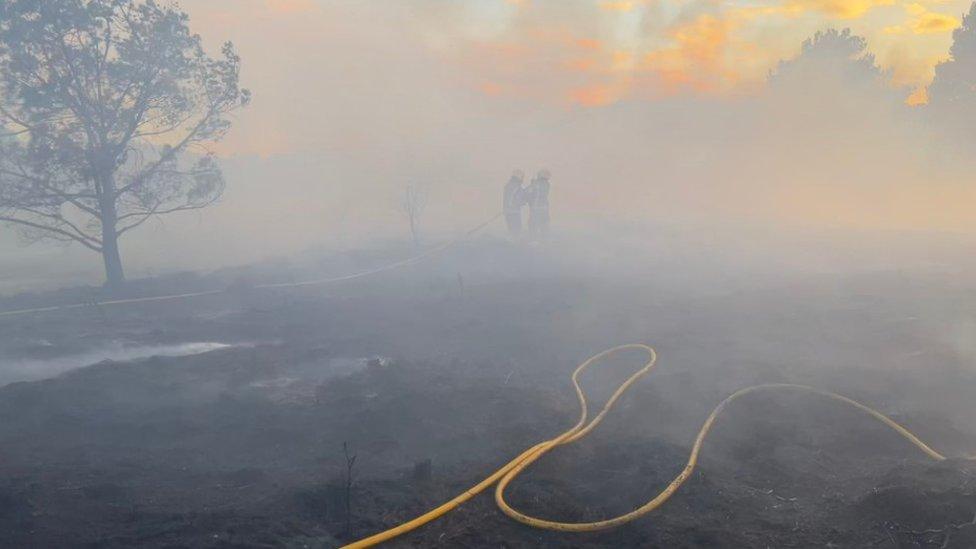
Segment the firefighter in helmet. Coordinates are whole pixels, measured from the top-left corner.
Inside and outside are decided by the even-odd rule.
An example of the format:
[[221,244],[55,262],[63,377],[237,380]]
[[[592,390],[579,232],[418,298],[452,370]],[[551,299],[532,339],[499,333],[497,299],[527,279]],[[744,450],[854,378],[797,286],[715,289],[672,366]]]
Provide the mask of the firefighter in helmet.
[[526,200],[529,206],[530,211],[529,216],[529,233],[535,237],[540,237],[544,236],[548,233],[550,220],[549,208],[550,172],[546,169],[542,169],[537,174],[530,184],[526,192]]
[[522,216],[521,211],[525,199],[523,186],[524,176],[524,172],[520,169],[513,170],[513,172],[507,184],[505,185],[503,195],[503,211],[507,227],[510,235],[516,238],[521,233],[522,223]]

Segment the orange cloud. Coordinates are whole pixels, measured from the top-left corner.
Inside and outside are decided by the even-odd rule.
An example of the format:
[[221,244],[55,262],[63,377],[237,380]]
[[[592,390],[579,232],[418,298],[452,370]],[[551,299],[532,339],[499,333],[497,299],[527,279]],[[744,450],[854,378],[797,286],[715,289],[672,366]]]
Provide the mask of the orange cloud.
[[582,58],[578,59],[569,60],[566,65],[570,70],[578,72],[588,72],[594,69],[596,65],[595,60]]
[[618,97],[614,89],[609,86],[597,84],[571,90],[570,95],[571,102],[582,106],[591,107],[604,106],[616,101]]
[[791,0],[785,7],[797,11],[817,11],[839,19],[851,19],[860,18],[873,8],[880,6],[889,6],[894,4],[894,0]]
[[684,86],[689,86],[698,91],[715,91],[736,79],[735,74],[725,68],[724,60],[733,25],[731,21],[718,18],[709,14],[703,14],[693,21],[670,30],[673,46],[651,52],[645,55],[643,68],[656,73],[671,93]]
[[633,62],[634,56],[631,52],[625,51],[615,51],[612,55],[612,69],[619,70],[629,68]]
[[913,106],[923,105],[928,103],[928,97],[927,88],[923,87],[918,87],[906,100],[906,104]]
[[[602,106],[629,97],[649,98],[685,93],[745,95],[758,91],[765,85],[767,73],[779,59],[791,57],[813,23],[822,24],[831,18],[857,18],[880,6],[890,6],[895,0],[786,0],[745,5],[708,2],[708,10],[684,10],[678,13],[647,13],[665,17],[653,25],[642,25],[634,17],[599,12],[631,10],[631,16],[652,3],[647,0],[590,2],[586,10],[557,3],[522,1],[524,9],[512,10],[504,28],[495,33],[473,34],[452,28],[456,17],[465,24],[476,24],[481,12],[431,10],[432,21],[425,21],[419,34],[430,46],[431,52],[463,67],[458,73],[466,88],[487,98],[503,98],[506,105],[524,101],[559,105]],[[902,6],[870,14],[857,24],[872,41],[876,53],[900,85],[920,86],[931,71],[931,42],[939,36],[916,38],[914,32],[935,32],[939,24],[902,11]],[[287,5],[321,0],[254,0]],[[933,0],[906,0],[905,10],[913,1],[930,8]],[[926,50],[918,49],[918,42],[925,41]]]
[[599,40],[593,39],[583,38],[585,39],[579,39],[576,41],[576,45],[583,49],[594,50],[598,50],[602,48],[602,44]]
[[912,25],[913,32],[917,34],[937,33],[948,32],[956,28],[960,25],[960,21],[954,17],[942,14],[930,12],[920,16],[916,22]]
[[903,32],[909,29],[916,34],[924,34],[948,32],[959,26],[960,22],[957,18],[939,13],[929,11],[925,6],[920,3],[905,4],[905,10],[909,15],[909,21],[905,24],[894,27]]
[[488,96],[495,97],[502,95],[504,91],[503,87],[499,84],[494,82],[485,82],[481,84],[480,88],[483,93]]

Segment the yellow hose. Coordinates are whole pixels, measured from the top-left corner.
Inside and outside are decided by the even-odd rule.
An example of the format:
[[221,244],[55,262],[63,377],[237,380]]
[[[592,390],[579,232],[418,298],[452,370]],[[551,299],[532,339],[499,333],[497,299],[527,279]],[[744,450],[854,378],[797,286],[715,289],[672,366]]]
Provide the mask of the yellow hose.
[[[537,528],[570,532],[589,532],[617,527],[650,513],[667,501],[691,475],[696,466],[702,445],[716,419],[729,403],[747,394],[763,390],[784,389],[799,390],[825,396],[850,405],[869,414],[894,430],[933,459],[941,461],[947,458],[928,446],[907,429],[874,409],[841,395],[801,385],[776,383],[751,386],[735,392],[716,406],[705,421],[698,433],[685,466],[666,488],[645,504],[625,514],[601,521],[581,523],[570,523],[551,521],[529,516],[514,509],[506,502],[504,495],[505,489],[518,475],[548,452],[556,447],[574,442],[584,437],[598,425],[620,397],[634,383],[649,372],[656,365],[657,355],[653,348],[642,344],[627,344],[606,350],[590,358],[578,366],[571,376],[580,406],[580,418],[574,426],[555,438],[536,444],[471,488],[429,512],[402,524],[345,546],[347,548],[361,548],[373,546],[411,531],[444,515],[496,483],[495,500],[501,511],[514,520]],[[648,354],[648,361],[618,387],[597,415],[587,424],[588,410],[586,398],[578,380],[579,375],[594,363],[623,350],[642,350]]]

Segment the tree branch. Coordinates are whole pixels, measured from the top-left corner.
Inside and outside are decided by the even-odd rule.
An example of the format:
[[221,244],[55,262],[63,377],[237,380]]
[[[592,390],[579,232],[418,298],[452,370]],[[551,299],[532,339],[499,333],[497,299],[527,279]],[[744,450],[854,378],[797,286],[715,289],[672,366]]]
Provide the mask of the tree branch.
[[77,242],[92,250],[100,253],[102,249],[100,246],[89,242],[82,238],[67,231],[14,217],[0,216],[0,222],[6,222],[25,226],[40,230],[57,234]]
[[35,215],[49,219],[57,223],[62,224],[68,227],[76,233],[78,237],[98,245],[102,244],[101,239],[88,234],[71,222],[66,219],[60,214],[50,213],[28,207],[19,206],[14,208],[14,209],[26,212]]
[[0,103],[0,115],[23,128],[28,131],[31,129],[31,126],[17,117],[12,114],[7,110]]
[[[43,178],[32,176],[23,171],[15,172],[0,168],[0,175],[8,175],[14,177],[18,177],[33,182],[49,192],[53,193],[52,197],[61,199],[70,203],[81,210],[91,215],[98,217],[99,213],[96,209],[86,205],[77,199],[81,198],[96,199],[94,195],[78,193],[67,193],[56,188],[47,183]],[[46,198],[44,195],[37,198]]]
[[158,209],[158,206],[146,211],[130,213],[119,217],[119,221],[125,218],[140,217],[140,219],[118,230],[116,234],[120,236],[127,231],[137,227],[142,224],[155,215],[163,215],[176,212],[196,210],[205,208],[216,202],[216,197],[204,203],[200,204],[178,206],[167,209]]
[[212,117],[216,115],[218,111],[215,107],[211,107],[207,112],[187,134],[177,144],[166,149],[155,162],[140,174],[134,178],[132,182],[119,189],[115,194],[116,199],[123,194],[134,188],[143,182],[156,172],[165,162],[172,159],[181,151],[185,148]]

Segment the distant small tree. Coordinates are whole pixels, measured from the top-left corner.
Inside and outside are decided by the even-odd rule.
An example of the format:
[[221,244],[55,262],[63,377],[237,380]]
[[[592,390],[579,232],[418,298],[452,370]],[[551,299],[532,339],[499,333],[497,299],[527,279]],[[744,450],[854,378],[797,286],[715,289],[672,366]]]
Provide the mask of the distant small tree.
[[953,31],[953,43],[950,49],[950,58],[936,66],[934,79],[928,89],[929,104],[926,108],[940,126],[969,138],[976,137],[976,127],[973,123],[976,112],[976,2],[970,8],[969,14],[963,16],[962,25]]
[[16,227],[29,242],[46,238],[77,243],[102,254],[108,287],[118,287],[125,280],[118,239],[156,215],[202,208],[214,203],[221,195],[225,184],[215,158],[203,145],[220,139],[231,125],[226,114],[248,103],[251,94],[238,86],[240,61],[231,43],[225,43],[218,58],[208,56],[202,49],[200,37],[189,32],[187,15],[173,5],[150,0],[0,0],[0,221]]
[[408,221],[411,234],[415,247],[420,247],[420,219],[425,209],[427,202],[427,192],[423,187],[413,184],[409,184],[405,189],[404,193],[400,206],[402,212]]

